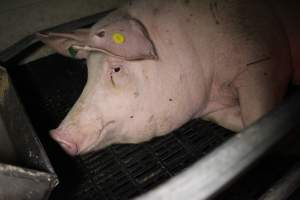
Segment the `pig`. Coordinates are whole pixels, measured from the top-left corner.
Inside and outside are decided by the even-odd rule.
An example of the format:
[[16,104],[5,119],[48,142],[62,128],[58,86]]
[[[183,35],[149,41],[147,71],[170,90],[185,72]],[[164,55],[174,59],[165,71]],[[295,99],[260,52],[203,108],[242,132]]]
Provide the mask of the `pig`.
[[58,128],[50,131],[52,136],[68,154],[73,156],[96,151],[115,143],[139,143],[168,133],[192,119],[200,118],[214,122],[237,133],[253,123],[281,102],[291,81],[296,84],[300,83],[299,66],[300,50],[299,27],[295,5],[285,4],[281,1],[231,0],[151,0],[135,0],[127,3],[100,20],[90,28],[61,33],[54,32],[38,33],[38,38],[61,54],[77,59],[87,59],[88,79],[81,95]]

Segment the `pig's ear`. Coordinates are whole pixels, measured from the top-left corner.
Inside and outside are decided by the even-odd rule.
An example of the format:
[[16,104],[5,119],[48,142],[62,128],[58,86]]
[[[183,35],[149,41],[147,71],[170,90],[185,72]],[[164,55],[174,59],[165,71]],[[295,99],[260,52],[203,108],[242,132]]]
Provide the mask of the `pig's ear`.
[[123,17],[115,21],[112,21],[108,23],[103,22],[95,26],[91,33],[91,37],[89,41],[89,45],[93,50],[100,51],[128,60],[136,60],[153,59],[157,59],[157,55],[154,44],[153,44],[147,31],[143,24],[139,21],[130,17]]
[[78,46],[84,47],[87,43],[90,31],[89,29],[79,29],[69,33],[57,33],[53,32],[45,33],[38,33],[36,34],[37,38],[50,47],[62,55],[74,58],[81,59],[86,58],[88,54],[89,53],[82,48],[81,49],[75,48]]

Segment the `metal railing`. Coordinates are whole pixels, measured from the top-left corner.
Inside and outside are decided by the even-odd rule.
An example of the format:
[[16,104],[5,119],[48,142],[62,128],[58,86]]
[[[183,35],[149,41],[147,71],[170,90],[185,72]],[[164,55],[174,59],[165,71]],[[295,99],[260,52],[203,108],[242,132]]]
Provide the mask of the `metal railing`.
[[202,200],[209,199],[217,194],[223,189],[252,164],[256,161],[295,127],[300,124],[300,90],[299,88],[279,106],[274,110],[256,122],[256,123],[239,133],[182,173],[173,178],[163,185],[152,191],[140,197],[136,198],[136,200],[181,200],[185,199],[192,200]]

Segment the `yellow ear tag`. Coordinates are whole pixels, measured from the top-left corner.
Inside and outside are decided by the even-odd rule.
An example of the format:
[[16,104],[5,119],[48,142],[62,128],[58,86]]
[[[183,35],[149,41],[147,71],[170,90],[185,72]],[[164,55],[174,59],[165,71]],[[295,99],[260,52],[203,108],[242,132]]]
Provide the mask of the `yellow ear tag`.
[[112,37],[113,41],[117,44],[123,44],[125,41],[125,36],[123,34],[119,33],[113,33]]

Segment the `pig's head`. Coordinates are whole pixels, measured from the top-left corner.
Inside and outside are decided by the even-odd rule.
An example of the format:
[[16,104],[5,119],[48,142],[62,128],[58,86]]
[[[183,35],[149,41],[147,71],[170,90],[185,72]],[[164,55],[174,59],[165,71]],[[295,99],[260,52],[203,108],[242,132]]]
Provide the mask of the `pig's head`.
[[[80,97],[58,128],[51,131],[51,135],[63,148],[66,152],[72,155],[82,154],[100,149],[114,143],[135,143],[148,140],[153,137],[167,133],[181,125],[191,118],[196,112],[195,108],[198,97],[192,97],[188,82],[193,82],[184,77],[184,73],[179,73],[174,60],[173,66],[169,68],[164,65],[164,58],[160,58],[156,51],[154,43],[151,39],[151,35],[140,22],[127,16],[114,18],[110,17],[96,24],[90,29],[83,29],[68,33],[54,33],[38,34],[39,38],[45,43],[64,55],[76,58],[87,59],[88,73],[88,81]],[[186,84],[177,84],[181,82],[186,82]]]

